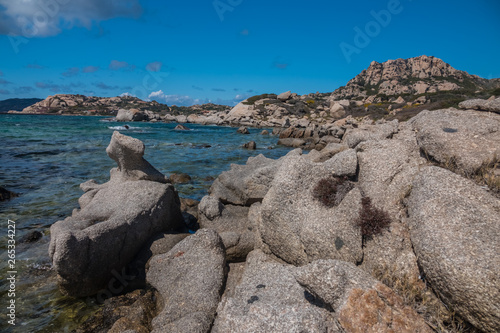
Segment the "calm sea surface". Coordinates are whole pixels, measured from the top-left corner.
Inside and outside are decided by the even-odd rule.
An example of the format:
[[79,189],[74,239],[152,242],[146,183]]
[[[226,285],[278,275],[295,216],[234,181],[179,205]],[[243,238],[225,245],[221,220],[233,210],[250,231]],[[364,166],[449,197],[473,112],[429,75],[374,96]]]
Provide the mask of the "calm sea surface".
[[[249,157],[262,154],[270,158],[277,158],[286,154],[290,149],[276,145],[277,137],[260,135],[261,129],[250,129],[250,135],[237,134],[235,128],[188,124],[190,131],[174,131],[175,124],[157,123],[124,123],[109,122],[100,117],[79,117],[2,114],[0,118],[0,186],[21,195],[8,202],[0,202],[0,292],[0,332],[69,332],[98,307],[84,301],[62,296],[58,290],[47,252],[50,239],[49,228],[51,224],[70,215],[73,209],[78,207],[77,199],[82,195],[79,184],[92,178],[101,183],[109,180],[109,170],[117,165],[107,156],[105,151],[114,129],[141,140],[146,144],[145,159],[166,175],[173,173],[187,173],[193,178],[191,183],[176,186],[180,196],[199,200],[205,195],[212,182],[221,172],[229,169],[231,163],[244,164]],[[6,321],[7,307],[9,303],[7,273],[7,219],[16,221],[16,264],[17,276],[15,296],[16,303],[16,326],[8,325]],[[19,243],[23,235],[35,230],[41,231],[45,236],[35,244]],[[258,150],[252,151],[240,148],[245,142],[256,141]],[[125,124],[131,127],[124,129]]]

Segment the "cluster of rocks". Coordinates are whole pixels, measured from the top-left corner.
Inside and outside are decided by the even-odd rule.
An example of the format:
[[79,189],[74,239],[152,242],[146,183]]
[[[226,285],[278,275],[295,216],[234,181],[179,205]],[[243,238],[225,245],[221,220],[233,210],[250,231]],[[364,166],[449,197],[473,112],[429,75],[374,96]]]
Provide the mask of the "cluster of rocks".
[[[137,140],[115,133],[106,152],[119,163],[108,183],[101,185],[90,182],[82,184],[85,193],[79,201],[81,207],[71,217],[52,225],[50,254],[63,291],[76,296],[90,295],[107,286],[110,279],[138,256],[145,262],[145,280],[158,294],[158,303],[144,311],[149,295],[133,313],[150,313],[135,320],[134,332],[403,332],[432,332],[430,319],[404,301],[394,289],[378,280],[377,272],[383,272],[393,279],[408,282],[414,290],[432,290],[448,307],[475,327],[485,332],[498,332],[500,328],[500,281],[496,278],[500,273],[499,200],[494,191],[462,176],[461,169],[471,174],[485,167],[499,168],[491,163],[500,153],[500,116],[479,111],[450,109],[425,111],[405,123],[394,122],[351,126],[346,122],[343,135],[327,135],[337,138],[320,149],[304,154],[297,149],[274,161],[261,155],[249,158],[245,165],[233,165],[213,182],[208,195],[200,201],[196,213],[200,229],[194,235],[178,234],[183,228],[179,199],[174,189],[159,172],[142,159],[144,146]],[[388,216],[391,223],[378,234],[365,235],[360,227],[364,198],[370,198],[373,206]],[[349,185],[332,206],[327,206],[315,197],[315,189],[322,180],[332,177],[348,181]],[[122,316],[111,331],[118,331],[127,319]],[[452,171],[444,168],[451,157],[456,162]]]

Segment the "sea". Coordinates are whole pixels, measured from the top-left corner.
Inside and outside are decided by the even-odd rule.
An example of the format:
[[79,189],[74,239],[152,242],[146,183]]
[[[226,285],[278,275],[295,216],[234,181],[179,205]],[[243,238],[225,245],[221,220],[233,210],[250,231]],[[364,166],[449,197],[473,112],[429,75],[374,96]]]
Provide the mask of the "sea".
[[[233,164],[244,164],[249,157],[261,154],[269,158],[278,158],[286,154],[290,148],[277,145],[277,137],[270,135],[261,135],[263,129],[249,128],[250,134],[238,134],[235,127],[207,126],[187,123],[188,131],[175,130],[176,123],[157,123],[141,122],[119,123],[104,117],[79,116],[31,115],[0,114],[0,186],[20,195],[9,201],[0,202],[0,332],[70,332],[96,311],[100,305],[62,295],[59,291],[48,253],[50,238],[49,228],[55,222],[71,215],[73,209],[78,208],[78,198],[84,193],[79,189],[80,184],[92,178],[101,184],[109,180],[109,170],[117,165],[104,152],[114,131],[140,139],[146,146],[144,158],[165,175],[173,173],[187,173],[193,179],[188,184],[175,184],[179,196],[199,200],[204,196],[215,178]],[[40,231],[44,236],[35,243],[22,242],[23,237],[34,231]],[[258,146],[256,150],[243,149],[242,144],[254,140]],[[12,300],[14,300],[14,325],[8,322],[12,315]],[[10,232],[15,225],[15,235]],[[15,262],[10,261],[13,253]]]

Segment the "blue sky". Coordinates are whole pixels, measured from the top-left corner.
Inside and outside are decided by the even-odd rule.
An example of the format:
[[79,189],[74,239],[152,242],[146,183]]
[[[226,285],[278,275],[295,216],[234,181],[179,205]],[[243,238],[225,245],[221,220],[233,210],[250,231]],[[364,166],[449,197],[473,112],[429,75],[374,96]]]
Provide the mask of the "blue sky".
[[187,0],[180,1],[126,0],[0,0],[0,99],[36,97],[42,98],[58,93],[76,93],[99,96],[115,96],[126,93],[145,99],[155,99],[162,103],[182,105],[210,102],[233,105],[244,98],[261,93],[278,93],[289,90],[302,94],[313,92],[331,92],[369,66],[370,62],[427,55],[439,57],[458,69],[487,78],[500,78],[500,2],[496,0],[458,1],[397,0],[381,1],[339,1]]

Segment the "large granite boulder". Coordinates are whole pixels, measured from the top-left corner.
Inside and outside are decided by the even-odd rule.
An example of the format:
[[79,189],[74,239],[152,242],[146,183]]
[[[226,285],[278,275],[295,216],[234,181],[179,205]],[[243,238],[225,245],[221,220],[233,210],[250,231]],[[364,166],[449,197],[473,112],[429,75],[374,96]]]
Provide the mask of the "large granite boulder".
[[460,103],[459,102],[459,107],[465,109],[471,109],[483,111],[488,111],[493,112],[500,113],[500,98],[496,98],[496,99],[489,100],[479,99],[473,99],[464,101]]
[[58,281],[63,292],[73,296],[85,296],[92,295],[109,286],[113,287],[113,280],[134,257],[148,239],[157,233],[182,229],[183,223],[178,195],[172,185],[167,184],[163,175],[143,159],[144,145],[140,141],[115,132],[107,149],[108,155],[118,163],[118,168],[111,169],[111,181],[100,185],[91,180],[80,186],[86,192],[79,200],[81,209],[75,210],[71,216],[62,221],[58,221],[51,226],[51,239],[49,253],[58,276]]
[[253,203],[262,201],[268,190],[275,175],[276,171],[283,160],[290,156],[302,154],[300,150],[295,150],[290,152],[285,156],[277,160],[269,159],[261,155],[254,157],[250,157],[245,165],[238,165],[232,164],[231,169],[220,174],[218,178],[213,183],[209,191],[211,196],[219,199],[224,203],[249,206]]
[[393,120],[393,121],[380,124],[373,125],[363,124],[359,125],[359,127],[350,129],[347,130],[343,137],[342,143],[346,145],[351,148],[355,148],[360,142],[371,140],[381,140],[385,139],[390,138],[398,131],[398,120]]
[[149,118],[147,114],[143,112],[136,109],[119,109],[116,116],[116,121],[122,122],[139,121],[145,121],[149,120]]
[[414,250],[427,281],[445,303],[475,326],[486,332],[500,332],[500,326],[500,232],[500,201],[493,195],[471,181],[442,168],[433,166],[423,168],[414,180],[408,202],[408,211],[411,227],[410,232]]
[[427,333],[433,332],[427,325],[424,319],[411,308],[405,305],[402,299],[389,288],[372,277],[367,273],[350,263],[334,260],[319,260],[302,267],[296,268],[293,272],[298,283],[314,296],[323,301],[325,305],[332,310],[339,325],[338,332],[374,332]]
[[217,315],[212,329],[212,333],[221,333],[232,332],[236,333],[251,332],[297,332],[336,332],[333,316],[329,310],[316,305],[314,298],[309,296],[296,280],[293,274],[293,266],[280,264],[271,260],[260,250],[255,250],[249,254],[240,283],[224,296],[217,309]]
[[[274,178],[272,185],[263,200],[261,211],[262,221],[259,230],[263,241],[273,254],[287,262],[297,265],[302,265],[317,259],[339,259],[355,263],[361,261],[363,256],[361,232],[354,222],[358,216],[361,199],[361,194],[358,188],[343,187],[343,191],[336,191],[343,194],[338,197],[336,206],[330,207],[325,205],[314,197],[313,190],[320,181],[333,175],[342,176],[343,165],[339,163],[316,163],[312,162],[304,156],[291,156],[283,161]],[[344,158],[348,160],[352,152],[346,151]],[[341,154],[337,154],[331,159],[334,159]]]
[[162,310],[152,321],[152,333],[167,332],[209,332],[211,327],[222,292],[225,279],[225,258],[224,247],[220,238],[214,230],[200,229],[197,233],[186,238],[171,249],[168,253],[153,257],[150,262],[150,267],[147,273],[147,281],[158,290],[162,298],[163,304]]
[[452,169],[457,169],[462,173],[473,174],[479,170],[482,166],[500,157],[500,115],[468,110],[443,109],[434,111],[423,111],[409,121],[417,133],[417,141],[423,152],[446,167]]

